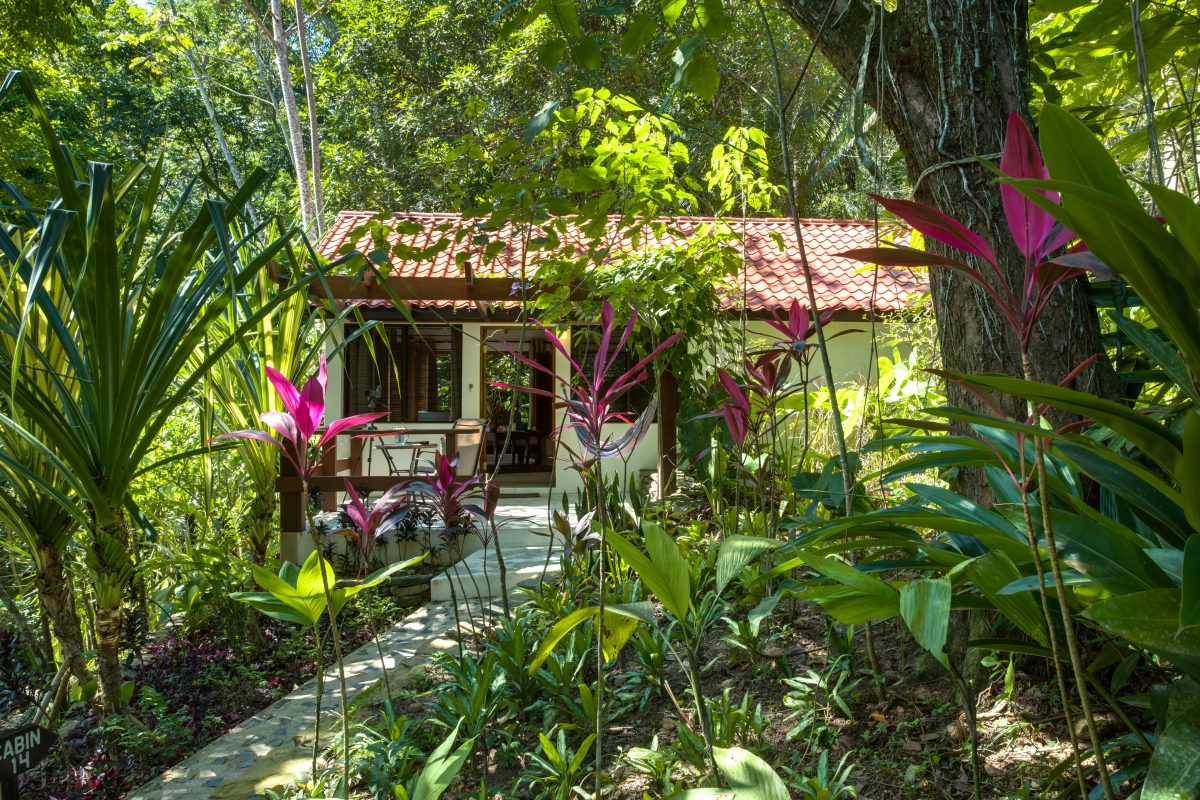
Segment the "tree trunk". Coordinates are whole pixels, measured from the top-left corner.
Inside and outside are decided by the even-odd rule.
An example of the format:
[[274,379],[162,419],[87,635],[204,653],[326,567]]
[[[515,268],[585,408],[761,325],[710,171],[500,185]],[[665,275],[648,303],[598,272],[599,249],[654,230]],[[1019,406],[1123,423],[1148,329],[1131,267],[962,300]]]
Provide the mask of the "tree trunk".
[[69,587],[66,582],[62,553],[57,548],[44,546],[39,548],[36,580],[37,590],[55,637],[62,652],[63,659],[75,680],[81,685],[91,680],[91,674],[83,657],[84,646],[81,631],[81,622],[73,605]]
[[[222,127],[216,114],[216,109],[207,90],[204,76],[193,52],[190,48],[185,51],[197,88],[198,93],[205,108],[214,132],[220,150],[232,177],[236,188],[241,189],[243,183],[241,175],[231,150],[224,136]],[[246,207],[248,216],[252,224],[257,227],[259,223],[256,211],[252,202],[247,202]]]
[[249,507],[246,528],[246,534],[250,544],[253,563],[260,566],[265,564],[267,554],[275,527],[274,518],[277,507],[277,490],[272,486],[257,491]]
[[311,155],[315,232],[318,237],[323,233],[324,200],[321,167],[320,139],[318,125],[314,82],[309,55],[307,40],[306,22],[301,0],[294,0],[299,51],[303,70],[309,127],[309,136]]
[[[900,1],[890,13],[869,0],[847,0],[837,5],[826,21],[827,0],[780,0],[782,6],[818,43],[818,48],[845,79],[855,83],[868,42],[865,100],[879,110],[905,156],[914,198],[952,215],[991,244],[1009,281],[1020,286],[1025,262],[1014,245],[1003,214],[1000,194],[991,174],[973,160],[979,157],[996,157],[1002,146],[1009,112],[1015,111],[1028,118],[1027,1],[1019,0],[964,4],[955,0]],[[936,268],[930,270],[931,290],[944,366],[953,372],[1000,372],[1020,376],[1021,364],[1016,337],[981,289],[963,277]],[[1066,283],[1044,313],[1031,344],[1039,379],[1057,382],[1084,359],[1102,351],[1096,314],[1086,302],[1080,281]],[[1100,359],[1074,381],[1075,388],[1109,398],[1117,395],[1120,385],[1106,359]],[[991,497],[981,474],[964,475],[958,488],[973,498],[986,501]],[[947,388],[950,405],[979,409],[979,402],[953,383]],[[1024,403],[1010,398],[1009,411],[1016,417],[1025,417]]]
[[304,152],[304,141],[296,103],[294,86],[290,74],[281,0],[271,0],[270,8],[271,26],[270,42],[274,52],[280,83],[281,96],[289,135],[290,148],[297,182],[302,226],[305,232],[311,232],[314,221],[315,213],[309,176],[307,158]]
[[115,607],[101,607],[96,610],[96,648],[102,708],[106,715],[121,711],[124,704],[121,694],[122,677],[119,653],[122,622],[122,610],[119,604]]
[[122,603],[126,588],[134,571],[127,549],[128,537],[124,518],[118,509],[116,516],[102,522],[98,520],[93,524],[90,562],[94,575],[97,604],[95,615],[95,628],[97,667],[103,712],[108,715],[119,711],[125,706],[121,694],[122,676],[120,658],[120,650],[123,616]]

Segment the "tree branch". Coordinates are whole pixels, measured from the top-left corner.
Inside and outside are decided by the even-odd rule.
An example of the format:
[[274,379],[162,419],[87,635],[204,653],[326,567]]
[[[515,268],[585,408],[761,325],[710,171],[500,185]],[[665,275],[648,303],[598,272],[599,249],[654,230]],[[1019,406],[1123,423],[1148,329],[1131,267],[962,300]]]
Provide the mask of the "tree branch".
[[270,30],[261,17],[248,0],[241,0],[242,4],[260,31],[268,40],[272,40],[272,35]]
[[[817,47],[845,81],[851,85],[856,83],[864,43],[871,34],[879,13],[891,18],[892,14],[872,0],[779,0],[780,7],[800,25],[811,38],[818,39]],[[877,45],[871,48],[867,67],[869,74],[875,74],[879,50]],[[869,82],[865,89],[865,97],[868,104],[878,108],[875,87]]]

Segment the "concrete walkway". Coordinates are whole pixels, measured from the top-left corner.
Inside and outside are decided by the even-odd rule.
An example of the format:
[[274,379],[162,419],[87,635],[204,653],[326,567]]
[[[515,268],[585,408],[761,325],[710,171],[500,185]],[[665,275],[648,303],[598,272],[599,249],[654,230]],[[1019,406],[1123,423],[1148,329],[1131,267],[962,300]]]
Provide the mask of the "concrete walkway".
[[[144,786],[127,795],[127,800],[246,800],[268,788],[279,789],[307,772],[311,765],[312,741],[316,718],[316,678],[312,679]],[[453,609],[450,603],[429,603],[396,624],[380,638],[392,689],[404,685],[412,671],[425,662],[432,653],[457,646]],[[383,675],[377,649],[373,641],[347,656],[345,668],[348,691],[355,701],[382,681]],[[322,712],[322,739],[332,741],[337,729],[340,712],[336,665],[327,670]],[[465,605],[459,614],[466,615]]]
[[[142,787],[127,795],[127,800],[247,800],[268,789],[279,790],[309,772],[316,717],[316,682],[314,678]],[[450,599],[450,581],[454,579],[459,602],[459,616],[465,621],[479,612],[479,598],[494,598],[524,582],[542,579],[549,537],[547,497],[503,499],[497,512],[498,521],[505,523],[500,529],[500,541],[508,569],[502,585],[493,549],[477,551],[431,582],[432,601],[397,623],[379,638],[392,690],[403,687],[411,674],[435,652],[457,646],[454,610]],[[351,703],[362,703],[365,693],[382,684],[383,673],[374,641],[349,654],[344,667]],[[336,664],[327,670],[321,722],[322,740],[330,743],[338,733],[339,701]],[[546,575],[558,573],[558,551],[553,552]],[[501,604],[488,603],[493,613],[501,613]],[[556,497],[552,509],[561,508]]]

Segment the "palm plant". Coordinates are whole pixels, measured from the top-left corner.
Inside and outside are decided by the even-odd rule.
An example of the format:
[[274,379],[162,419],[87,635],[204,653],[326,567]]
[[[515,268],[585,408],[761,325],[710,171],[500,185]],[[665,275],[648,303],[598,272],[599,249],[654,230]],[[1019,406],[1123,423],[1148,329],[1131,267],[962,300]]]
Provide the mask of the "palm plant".
[[[198,383],[243,333],[307,284],[299,279],[243,322],[199,364],[191,363],[211,327],[232,299],[286,246],[290,233],[249,254],[230,235],[229,216],[238,214],[266,174],[255,172],[231,201],[206,200],[184,226],[191,195],[187,190],[170,210],[160,204],[162,165],[139,165],[120,175],[112,164],[77,161],[61,144],[28,76],[13,71],[0,88],[0,101],[16,86],[23,92],[46,142],[60,197],[29,221],[25,249],[6,245],[0,268],[6,285],[25,285],[28,301],[18,315],[6,308],[1,324],[13,341],[2,391],[5,407],[0,424],[53,464],[74,495],[71,500],[49,481],[30,477],[87,531],[87,562],[94,594],[98,673],[106,713],[123,707],[119,654],[123,595],[137,571],[126,516],[132,482],[145,470],[144,459],[172,413],[189,400]],[[30,336],[35,327],[45,335]]]
[[[271,303],[277,291],[274,283],[266,273],[256,276],[244,294],[229,304],[210,330],[209,341],[221,342],[234,339],[233,345],[209,372],[205,382],[205,400],[212,405],[215,427],[226,432],[251,428],[257,424],[261,413],[283,410],[277,394],[272,388],[262,366],[269,365],[294,381],[311,372],[321,352],[339,353],[349,342],[377,326],[375,322],[361,327],[334,346],[328,347],[330,336],[353,309],[348,308],[336,313],[311,306],[306,296],[297,293],[277,305],[275,313],[263,317],[237,337],[233,335],[253,313]],[[237,439],[235,449],[248,475],[249,511],[243,527],[253,564],[264,565],[274,532],[274,517],[277,507],[278,451],[273,446],[253,439]],[[281,259],[289,262],[292,275],[304,272],[304,250],[289,248],[281,252]],[[204,360],[206,353],[201,350],[192,361],[198,365]]]

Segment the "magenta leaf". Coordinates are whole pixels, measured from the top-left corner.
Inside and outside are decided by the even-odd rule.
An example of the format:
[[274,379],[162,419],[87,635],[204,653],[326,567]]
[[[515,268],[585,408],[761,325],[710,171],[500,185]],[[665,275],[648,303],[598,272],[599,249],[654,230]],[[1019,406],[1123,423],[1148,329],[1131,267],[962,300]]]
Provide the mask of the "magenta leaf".
[[294,384],[285,376],[270,366],[265,366],[266,375],[280,397],[287,413],[294,416],[300,405],[300,395]]
[[324,415],[327,378],[327,364],[324,354],[320,355],[318,375],[309,378],[300,394],[300,404],[295,414],[297,424],[305,440],[309,439],[319,426]]
[[377,412],[356,415],[336,420],[329,424],[323,433],[318,444],[318,449],[324,449],[328,444],[332,444],[337,436],[348,430],[377,421],[386,417],[387,412]]
[[[1026,258],[1036,262],[1048,251],[1043,248],[1049,244],[1048,237],[1055,224],[1055,218],[1033,203],[1014,187],[1008,184],[1001,184],[1000,193],[1007,222],[1019,250]],[[1002,173],[1008,177],[1040,180],[1048,179],[1049,175],[1034,137],[1019,115],[1013,111],[1009,116],[1003,152],[999,166]],[[1043,196],[1057,203],[1058,194],[1040,189]]]
[[915,201],[886,198],[873,193],[868,195],[926,237],[979,257],[995,267],[997,263],[993,252],[984,240],[961,223],[929,205]]

